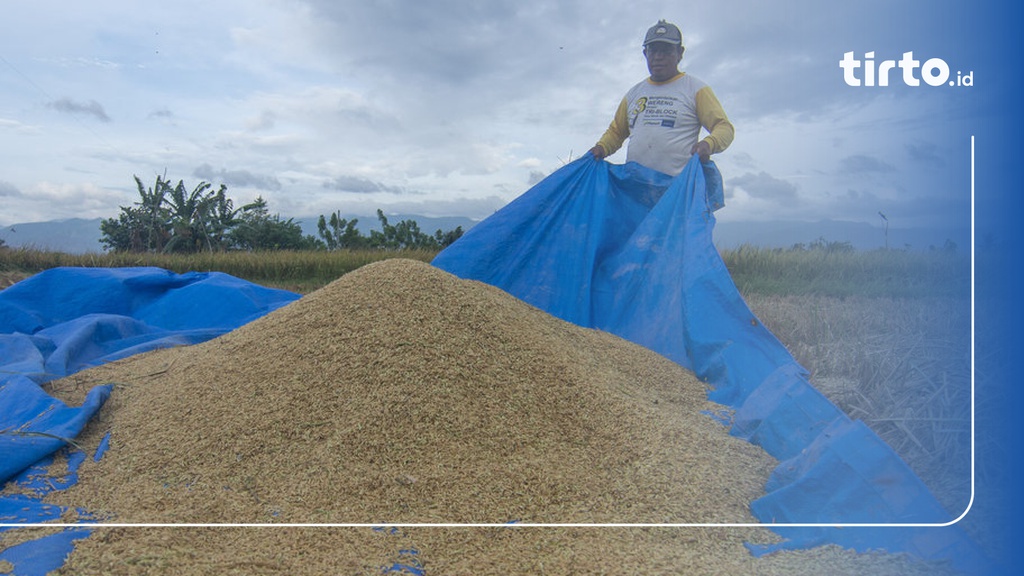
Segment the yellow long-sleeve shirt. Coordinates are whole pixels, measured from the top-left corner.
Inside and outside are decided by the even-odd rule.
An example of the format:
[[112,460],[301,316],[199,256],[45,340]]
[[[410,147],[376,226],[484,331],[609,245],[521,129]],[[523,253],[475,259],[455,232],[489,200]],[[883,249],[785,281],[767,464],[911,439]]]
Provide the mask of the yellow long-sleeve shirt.
[[697,142],[702,127],[709,132],[703,140],[707,142],[713,154],[725,150],[734,139],[734,128],[712,90],[702,81],[683,72],[671,79],[660,83],[645,79],[629,90],[621,102],[608,129],[597,143],[609,156],[617,151],[628,137],[627,161],[635,161],[645,166],[674,176],[680,173],[692,155],[690,151]]

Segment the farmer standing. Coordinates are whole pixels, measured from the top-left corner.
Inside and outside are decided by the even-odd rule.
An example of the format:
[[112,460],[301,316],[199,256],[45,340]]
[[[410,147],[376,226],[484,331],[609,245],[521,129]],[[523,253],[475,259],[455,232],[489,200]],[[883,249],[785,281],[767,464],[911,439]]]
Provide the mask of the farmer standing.
[[[678,69],[684,50],[681,33],[678,27],[662,19],[647,31],[642,49],[651,75],[631,88],[622,100],[608,129],[590,151],[596,158],[601,159],[617,151],[628,137],[627,161],[634,161],[649,168],[674,176],[680,173],[695,153],[706,163],[711,154],[723,152],[733,140],[734,128],[710,87],[702,81]],[[708,136],[697,141],[702,127],[708,131]]]

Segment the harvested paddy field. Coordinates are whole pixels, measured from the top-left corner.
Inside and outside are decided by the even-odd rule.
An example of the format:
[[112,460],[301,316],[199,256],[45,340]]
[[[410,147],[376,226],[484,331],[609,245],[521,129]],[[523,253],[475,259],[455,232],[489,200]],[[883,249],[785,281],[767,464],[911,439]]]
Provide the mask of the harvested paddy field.
[[[564,323],[490,286],[457,278],[421,262],[396,259],[368,265],[295,302],[222,337],[196,346],[157,351],[89,370],[50,384],[52,392],[72,402],[94,384],[115,383],[114,394],[76,443],[90,452],[109,431],[109,448],[101,460],[82,464],[77,485],[48,498],[116,523],[282,524],[753,523],[748,504],[760,495],[775,461],[755,446],[732,437],[709,413],[721,412],[692,373],[650,351],[613,336]],[[895,555],[859,555],[833,547],[754,558],[743,543],[772,543],[778,537],[759,527],[530,527],[503,527],[131,527],[103,527],[78,544],[62,571],[68,574],[372,573],[409,568],[428,574],[593,573],[810,574],[937,574],[942,570]]]

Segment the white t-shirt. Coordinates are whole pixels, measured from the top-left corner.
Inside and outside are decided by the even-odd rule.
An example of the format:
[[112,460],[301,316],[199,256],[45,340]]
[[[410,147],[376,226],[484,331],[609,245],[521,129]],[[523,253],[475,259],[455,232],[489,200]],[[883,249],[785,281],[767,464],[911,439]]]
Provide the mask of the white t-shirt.
[[608,130],[599,142],[607,154],[613,154],[628,137],[627,161],[634,161],[648,167],[673,176],[679,174],[689,161],[692,147],[697,144],[702,126],[709,131],[707,140],[713,154],[723,150],[732,142],[734,130],[713,92],[703,81],[683,73],[666,82],[656,83],[646,79],[633,86],[624,97]]

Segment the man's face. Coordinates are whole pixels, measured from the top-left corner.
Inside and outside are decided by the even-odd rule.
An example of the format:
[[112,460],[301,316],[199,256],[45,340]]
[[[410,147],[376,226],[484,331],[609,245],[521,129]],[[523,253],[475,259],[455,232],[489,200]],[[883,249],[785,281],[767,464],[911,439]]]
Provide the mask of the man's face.
[[651,77],[651,79],[658,82],[670,79],[678,73],[678,65],[682,56],[682,47],[664,42],[653,42],[645,47],[644,52]]

